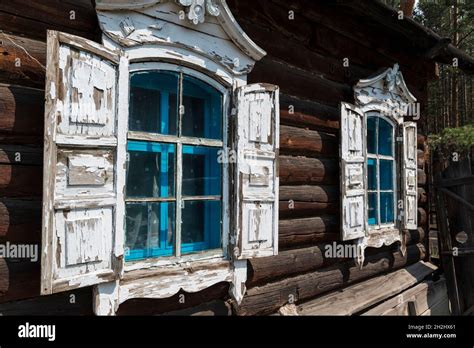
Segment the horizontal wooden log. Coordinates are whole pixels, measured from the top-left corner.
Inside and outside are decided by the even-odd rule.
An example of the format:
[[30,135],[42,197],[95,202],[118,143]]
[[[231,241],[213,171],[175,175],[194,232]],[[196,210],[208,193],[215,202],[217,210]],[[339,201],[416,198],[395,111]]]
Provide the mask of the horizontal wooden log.
[[292,276],[299,273],[303,273],[334,264],[342,260],[337,258],[329,258],[325,257],[326,247],[331,244],[324,243],[314,246],[304,248],[280,251],[277,256],[250,259],[249,263],[247,285],[248,289],[264,282],[273,281],[286,277]]
[[418,169],[417,172],[417,178],[418,186],[425,186],[427,183],[427,177],[426,173],[422,169]]
[[304,184],[308,185],[325,183],[323,184],[337,184],[339,167],[336,160],[329,160],[303,157],[281,156],[279,158],[279,169],[280,185],[293,185]]
[[420,226],[424,226],[427,222],[428,217],[427,213],[425,209],[421,207],[418,207],[418,225]]
[[257,63],[248,78],[249,83],[257,83],[263,81],[275,84],[279,86],[282,93],[298,96],[302,98],[318,101],[336,107],[342,101],[353,99],[352,85],[331,81],[322,76],[312,73],[312,72],[290,66],[283,61],[275,59],[271,57],[266,57]]
[[[33,262],[27,259],[19,259],[18,261],[14,261],[0,257],[0,303],[33,297],[40,295],[40,277],[41,273],[40,266],[40,260]],[[38,252],[39,254],[42,248],[38,245]]]
[[339,107],[327,105],[313,100],[309,100],[298,97],[280,93],[280,124],[327,132],[333,134],[338,132],[339,128],[340,112]]
[[303,202],[320,202],[324,203],[333,202],[339,202],[339,188],[336,186],[325,185],[323,186],[315,186],[303,185],[301,186],[280,186],[279,193],[280,197],[280,201],[290,201],[294,202],[298,201]]
[[427,194],[424,188],[420,187],[419,186],[417,190],[418,194],[418,204],[420,205],[424,205],[426,204],[428,199]]
[[323,293],[343,287],[358,281],[364,280],[379,274],[400,268],[419,261],[425,258],[426,254],[425,248],[421,243],[407,248],[407,252],[404,257],[400,251],[393,252],[389,251],[384,251],[378,254],[372,255],[366,258],[363,268],[361,269],[355,265],[354,261],[349,261],[312,272],[285,279],[248,289],[241,304],[235,307],[237,315],[265,315],[273,313],[286,304],[293,301],[301,301],[313,298]]
[[[74,291],[66,292],[45,296],[39,296],[32,298],[10,302],[0,304],[0,313],[4,316],[39,316],[47,314],[49,316],[55,316],[59,315],[64,316],[93,316],[92,305],[92,291],[90,287],[75,289]],[[74,298],[74,302],[70,300]]]
[[8,145],[0,143],[0,164],[25,165],[43,165],[43,156],[42,149],[38,146],[32,147],[34,146]]
[[4,165],[0,163],[0,197],[42,197],[42,180],[43,168],[39,166]]
[[279,220],[279,245],[282,249],[298,245],[311,244],[322,242],[338,240],[340,237],[340,229],[338,217],[329,215],[325,216],[308,218],[285,220]]
[[11,144],[26,144],[30,143],[37,144],[42,144],[44,117],[44,92],[43,90],[24,87],[0,84],[0,142]]
[[16,199],[0,198],[0,242],[11,241],[9,242],[39,243],[41,240],[41,200],[24,200]]
[[391,273],[379,276],[345,288],[343,292],[336,291],[321,297],[302,304],[298,307],[298,315],[353,315],[396,295],[424,280],[428,276],[437,270],[436,266],[427,262],[419,261],[419,262]]
[[298,218],[307,217],[313,217],[328,214],[338,214],[340,208],[339,203],[309,202],[287,201],[279,201],[279,218],[282,219]]
[[0,54],[2,58],[0,61],[0,82],[5,83],[44,88],[45,81],[46,63],[46,42],[32,39],[10,34],[0,33],[0,39],[2,43],[0,46]]
[[53,30],[57,30],[73,34],[95,40],[100,40],[99,27],[97,21],[97,16],[94,9],[93,4],[90,0],[62,0],[40,1],[12,0],[12,1],[0,3],[0,30],[11,32],[42,40],[46,40],[46,32],[48,29]]
[[[313,246],[280,251],[278,255],[270,257],[250,259],[249,262],[247,288],[250,288],[260,284],[288,277],[318,269],[343,261],[347,261],[347,259],[341,258],[335,258],[327,252],[334,248],[334,242],[330,243],[323,243]],[[424,242],[425,234],[423,227],[416,230],[404,230],[406,244],[407,246]],[[380,253],[381,249],[377,248],[370,248],[366,250],[366,256],[373,254]],[[336,241],[337,245],[353,245],[352,241],[346,242]]]
[[422,150],[418,149],[417,152],[417,165],[420,169],[424,168],[425,160],[425,152]]
[[414,244],[423,243],[427,240],[425,240],[426,235],[425,233],[425,229],[421,227],[420,227],[416,230],[405,230],[404,232],[406,245],[410,245]]
[[301,155],[309,157],[338,157],[338,138],[333,134],[329,134],[327,133],[287,126],[280,126],[280,155]]

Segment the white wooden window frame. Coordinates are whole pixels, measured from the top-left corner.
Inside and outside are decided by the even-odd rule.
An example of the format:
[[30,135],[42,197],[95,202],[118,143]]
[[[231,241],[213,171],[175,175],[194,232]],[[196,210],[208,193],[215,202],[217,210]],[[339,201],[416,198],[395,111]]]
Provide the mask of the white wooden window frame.
[[[182,137],[145,132],[129,131],[127,120],[127,140],[146,141],[158,142],[170,144],[177,144],[178,166],[183,163],[179,159],[180,145],[195,145],[210,146],[221,149],[227,149],[229,146],[229,132],[228,132],[230,112],[230,93],[232,86],[220,83],[208,75],[190,68],[168,63],[148,62],[134,63],[130,65],[130,74],[138,72],[157,71],[168,71],[186,74],[206,83],[215,88],[220,92],[223,98],[222,109],[222,141],[218,140],[191,138]],[[222,167],[222,247],[217,249],[208,250],[187,255],[176,255],[168,257],[155,257],[142,260],[137,260],[125,261],[124,272],[130,272],[136,270],[190,262],[195,261],[216,259],[224,261],[228,259],[230,201],[229,200],[229,164],[225,160]],[[179,221],[180,217],[178,213],[180,203],[177,196],[174,200],[176,203],[176,221]],[[176,180],[175,186],[177,192],[180,190],[181,182]],[[178,240],[178,224],[176,224],[176,235]],[[177,167],[176,179],[181,171]],[[170,200],[156,199],[157,202]],[[134,201],[134,199],[126,199],[126,202],[130,201]],[[175,244],[178,246],[179,242]]]
[[[400,151],[398,144],[398,138],[402,135],[400,129],[412,122],[406,121],[408,106],[414,104],[417,100],[408,89],[402,74],[399,69],[399,65],[395,64],[392,68],[389,68],[377,76],[361,80],[354,86],[354,91],[355,107],[363,113],[366,118],[373,115],[384,118],[390,122],[394,127],[395,167],[397,168],[395,172],[394,179],[395,183],[401,184],[398,188],[394,186],[395,194],[394,210],[396,215],[394,224],[377,226],[375,228],[366,224],[367,228],[365,237],[354,239],[361,252],[356,262],[361,268],[364,261],[364,250],[368,247],[373,247],[378,248],[384,245],[390,245],[396,242],[400,242],[400,249],[403,254],[406,250],[403,235],[403,215],[406,211],[401,212],[398,206],[398,200],[402,198],[405,203],[404,183],[405,163],[405,143]],[[366,212],[368,212],[368,198],[366,193]],[[365,148],[365,153],[366,159],[368,154]]]
[[[247,85],[247,75],[252,69],[255,63],[266,55],[243,31],[235,20],[224,0],[215,0],[216,8],[207,7],[206,16],[191,22],[179,17],[180,10],[185,10],[188,19],[195,18],[192,9],[187,3],[168,0],[139,2],[131,1],[127,3],[113,0],[102,0],[97,2],[96,10],[103,35],[103,45],[78,37],[64,34],[80,51],[92,47],[120,57],[119,99],[117,124],[119,137],[111,146],[116,145],[119,160],[115,168],[116,198],[112,203],[118,204],[114,245],[116,260],[113,265],[116,274],[109,279],[95,279],[93,273],[86,285],[69,282],[68,286],[47,293],[67,290],[83,286],[94,285],[93,310],[98,315],[114,315],[121,303],[134,298],[167,298],[182,290],[186,292],[197,292],[221,282],[230,282],[229,293],[235,302],[240,303],[246,290],[247,258],[269,256],[278,254],[278,232],[276,220],[271,231],[273,245],[265,245],[263,250],[254,244],[250,254],[236,253],[235,247],[244,237],[229,217],[235,209],[238,193],[234,192],[236,173],[242,164],[238,158],[236,165],[223,168],[223,203],[227,204],[223,211],[226,220],[223,227],[222,250],[186,255],[179,257],[125,262],[123,255],[125,232],[124,218],[127,138],[138,138],[146,134],[128,133],[128,108],[130,73],[142,70],[157,70],[180,71],[210,84],[223,92],[224,100],[223,117],[224,147],[235,145],[237,120],[245,116],[256,122],[267,122],[274,136],[272,141],[265,144],[274,155],[272,162],[274,186],[267,188],[275,191],[274,212],[273,218],[277,220],[278,204],[278,148],[279,90],[277,86],[262,84]],[[251,109],[252,102],[266,99],[271,105],[265,112]],[[50,86],[46,93],[56,98],[55,85],[58,76],[50,74],[47,79]],[[49,225],[44,225],[43,244],[52,243],[52,231]],[[51,274],[51,265],[46,262],[42,268],[42,282],[48,286],[45,279]],[[47,63],[52,70],[56,65],[56,57],[51,56]],[[164,136],[150,135],[157,141],[172,141]],[[52,260],[47,248],[43,248],[43,259]],[[87,143],[92,147],[96,144],[96,136]],[[264,144],[264,140],[243,139],[252,142]],[[72,202],[79,207],[84,203],[77,201]],[[261,228],[257,223],[251,231]],[[261,227],[267,235],[268,229]],[[263,99],[256,94],[266,95]],[[256,195],[256,200],[264,200]],[[226,202],[234,198],[231,204]]]

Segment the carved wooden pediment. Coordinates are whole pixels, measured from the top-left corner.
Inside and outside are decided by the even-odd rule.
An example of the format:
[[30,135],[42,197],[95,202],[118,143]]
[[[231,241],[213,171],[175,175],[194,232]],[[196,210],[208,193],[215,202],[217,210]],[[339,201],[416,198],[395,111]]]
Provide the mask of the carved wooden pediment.
[[377,76],[361,80],[354,86],[354,96],[357,105],[366,111],[374,108],[392,116],[399,124],[403,122],[403,116],[407,115],[416,102],[416,98],[409,90],[397,63],[391,68],[389,68]]

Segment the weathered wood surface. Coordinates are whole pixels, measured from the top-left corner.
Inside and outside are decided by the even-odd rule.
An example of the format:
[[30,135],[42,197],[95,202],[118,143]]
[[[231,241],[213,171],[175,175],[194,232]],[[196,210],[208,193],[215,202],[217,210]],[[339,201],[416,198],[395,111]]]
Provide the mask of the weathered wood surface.
[[339,229],[339,217],[328,215],[324,216],[286,220],[279,220],[279,244],[281,248],[289,248],[293,246],[316,243],[326,241],[338,240],[340,238]]
[[0,3],[0,30],[20,34],[28,37],[42,40],[46,40],[46,30],[48,29],[66,32],[98,41],[100,37],[96,14],[91,0],[51,0],[41,1],[13,0],[11,1],[5,1]]
[[35,40],[11,34],[0,33],[0,40],[2,44],[0,46],[0,54],[2,58],[0,61],[0,82],[44,88],[45,79],[46,51],[46,45],[44,41]]
[[338,202],[339,198],[339,190],[337,186],[329,185],[323,185],[319,186],[311,185],[301,185],[299,186],[280,186],[279,195],[280,193],[280,200],[287,200],[309,202]]
[[16,301],[0,304],[0,315],[7,316],[11,315],[18,316],[42,316],[46,315],[51,316],[67,316],[92,315],[92,308],[91,304],[92,300],[91,296],[92,292],[90,288],[84,288],[69,292],[65,292],[47,296],[39,296],[34,298]]
[[[0,303],[33,297],[40,295],[40,262],[32,262],[27,259],[21,259],[17,261],[1,258],[0,259]],[[38,251],[40,251],[41,247],[38,247]]]
[[0,143],[0,164],[15,165],[29,165],[42,166],[43,162],[43,156],[42,149],[37,146],[8,145]]
[[[446,279],[442,278],[436,282],[429,280],[419,284],[363,313],[361,315],[382,316],[397,316],[420,315],[444,300],[447,299]],[[416,313],[410,313],[408,302],[413,302]],[[445,315],[449,315],[449,313],[445,313]]]
[[280,96],[280,117],[281,125],[285,125],[322,131],[334,134],[338,132],[339,128],[339,109],[336,107],[323,104],[312,100],[308,100],[295,96],[286,95],[282,93]]
[[42,193],[42,179],[43,169],[39,166],[30,166],[10,165],[0,164],[0,197],[41,197]]
[[303,157],[279,156],[279,169],[280,185],[308,185],[325,183],[323,184],[337,184],[339,167],[337,161]]
[[[280,251],[278,256],[254,259],[250,259],[249,263],[247,283],[248,288],[267,282],[274,281],[286,277],[293,276],[296,274],[307,272],[331,265],[338,262],[348,261],[345,259],[341,259],[328,257],[327,251],[333,247],[333,242],[321,243],[318,245]],[[404,230],[406,246],[425,242],[425,231],[420,227],[418,230]],[[367,256],[378,253],[384,249],[378,249],[372,248],[365,251]],[[351,242],[345,243],[336,240],[337,243],[343,245],[351,245]]]
[[336,215],[339,211],[340,207],[338,202],[304,202],[294,201],[292,202],[287,200],[285,201],[279,201],[279,217],[281,220],[286,219],[290,219],[319,216],[328,214],[332,214]]
[[421,169],[418,169],[417,172],[417,180],[418,186],[425,186],[427,183],[427,176],[425,171]]
[[418,283],[437,269],[437,267],[429,263],[422,261],[416,263],[407,267],[391,273],[373,278],[369,280],[350,286],[341,291],[337,291],[308,302],[302,304],[298,306],[298,311],[299,315],[353,315],[369,307],[397,294]]
[[12,85],[0,84],[0,143],[19,144],[35,144],[42,145],[43,141],[42,139],[44,126],[44,91],[42,90]]
[[338,157],[338,138],[333,134],[287,126],[280,126],[280,151],[281,155],[301,155],[309,157]]
[[11,199],[7,198],[0,198],[0,242],[8,241],[18,243],[40,243],[41,239],[41,200],[38,196],[38,199],[34,200]]
[[426,254],[425,247],[421,244],[409,246],[405,257],[398,251],[394,252],[386,251],[367,257],[362,269],[356,266],[353,260],[349,261],[327,268],[266,284],[249,289],[240,306],[236,307],[236,313],[239,315],[261,315],[270,314],[277,311],[279,308],[292,301],[301,301],[312,298],[326,292],[346,286],[357,281],[369,278],[375,275],[397,269],[416,262],[425,258]]

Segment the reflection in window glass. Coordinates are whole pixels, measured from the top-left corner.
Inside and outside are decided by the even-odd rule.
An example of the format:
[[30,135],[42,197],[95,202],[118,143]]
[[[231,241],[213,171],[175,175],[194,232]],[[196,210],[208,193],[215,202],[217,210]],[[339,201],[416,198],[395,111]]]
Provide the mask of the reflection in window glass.
[[149,72],[140,72],[132,74],[130,82],[130,100],[129,131],[135,131],[157,133],[171,135],[177,135],[178,86],[179,78],[178,73],[151,71]]
[[194,146],[183,146],[183,185],[182,191],[184,196],[204,196],[221,195],[221,164],[218,163],[218,153],[219,149],[206,147]]
[[392,223],[395,221],[394,192],[395,192],[394,181],[394,176],[395,160],[393,151],[394,147],[394,143],[393,126],[386,120],[382,118],[370,115],[367,119],[367,162],[368,206],[368,221],[369,225],[376,225]]
[[125,244],[126,248],[125,260],[134,260],[157,256],[168,256],[172,255],[175,229],[175,203],[158,203],[140,202],[138,203],[126,203],[126,240]]
[[128,147],[128,157],[127,176],[126,191],[127,197],[131,197],[136,198],[141,197],[145,198],[160,197],[169,197],[174,195],[174,167],[175,169],[174,158],[175,146],[168,144],[149,143],[141,142],[129,142]]
[[183,87],[183,97],[184,113],[182,123],[182,135],[184,136],[211,139],[222,139],[222,95],[216,89],[205,83],[199,80],[189,76],[184,76]]
[[182,252],[183,254],[199,250],[212,249],[219,248],[221,244],[221,227],[222,221],[221,201],[185,201],[182,211]]

